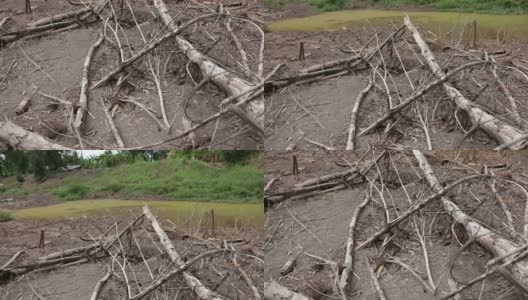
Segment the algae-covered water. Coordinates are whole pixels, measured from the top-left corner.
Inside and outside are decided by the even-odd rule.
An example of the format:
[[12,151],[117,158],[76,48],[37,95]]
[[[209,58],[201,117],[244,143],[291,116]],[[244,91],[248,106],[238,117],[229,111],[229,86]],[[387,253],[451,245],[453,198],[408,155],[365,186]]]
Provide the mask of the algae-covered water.
[[201,218],[203,222],[207,222],[212,209],[214,210],[215,224],[222,226],[232,227],[236,224],[244,224],[253,227],[260,228],[263,226],[264,214],[264,209],[262,204],[242,204],[199,202],[173,201],[147,201],[103,199],[99,200],[88,200],[70,201],[44,207],[37,207],[18,210],[12,212],[15,218],[20,219],[55,219],[74,218],[86,216],[109,215],[125,215],[130,214],[131,209],[138,213],[141,211],[141,207],[147,202],[152,212],[163,219],[168,219],[177,224],[181,224],[190,219],[194,223],[199,223]]
[[461,29],[467,24],[476,20],[477,24],[477,33],[479,38],[492,39],[505,35],[510,37],[525,38],[528,40],[528,14],[520,15],[499,15],[468,13],[421,11],[410,11],[374,10],[349,10],[323,13],[312,16],[300,18],[295,18],[269,23],[269,29],[273,31],[293,31],[312,32],[328,30],[335,30],[355,26],[383,25],[392,22],[398,26],[403,23],[403,18],[407,13],[416,24],[425,27],[432,32],[438,35],[445,35],[453,32],[460,33]]

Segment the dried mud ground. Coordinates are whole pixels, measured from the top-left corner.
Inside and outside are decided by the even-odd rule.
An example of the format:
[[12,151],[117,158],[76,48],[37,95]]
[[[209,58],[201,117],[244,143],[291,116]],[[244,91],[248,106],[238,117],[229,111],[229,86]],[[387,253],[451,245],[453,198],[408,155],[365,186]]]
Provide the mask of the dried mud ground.
[[[27,250],[12,265],[19,265],[36,260],[41,256],[71,248],[89,245],[91,243],[81,240],[100,236],[117,222],[119,229],[123,228],[135,218],[131,214],[129,218],[124,216],[101,215],[96,217],[85,217],[63,220],[16,220],[0,223],[0,260],[2,264],[10,258],[18,251]],[[33,290],[46,299],[53,300],[90,299],[96,283],[107,273],[108,258],[74,266],[60,268],[53,270],[29,273],[10,281],[0,278],[0,300],[20,299],[34,299],[35,295]],[[212,249],[208,242],[220,245],[223,240],[242,240],[234,245],[239,253],[255,255],[261,253],[262,239],[262,228],[238,227],[229,227],[217,228],[214,239],[206,230],[182,226],[167,232],[176,249],[185,260]],[[252,293],[239,276],[229,257],[214,256],[197,263],[189,270],[211,289],[230,298],[249,299]],[[155,277],[168,267],[167,258],[156,234],[149,225],[140,230],[136,230],[135,236],[149,265],[150,270]],[[132,254],[129,258],[132,262],[127,269],[127,276],[131,281],[133,291],[147,286],[152,280],[136,246],[132,243],[128,246],[128,240],[122,241]],[[153,299],[196,299],[193,293],[186,285],[180,275],[165,284],[152,295]],[[127,294],[123,273],[116,263],[115,275],[107,282],[98,299],[125,299]],[[260,291],[263,287],[262,265],[254,259],[239,254],[238,262],[254,281]],[[41,229],[45,231],[46,241],[44,248],[37,248]],[[165,228],[175,228],[171,224],[159,219]],[[188,238],[187,234],[200,238]]]
[[[28,112],[18,116],[14,113],[25,94],[38,92],[62,99],[75,106],[79,98],[82,67],[89,49],[99,37],[100,21],[77,29],[36,38],[30,38],[19,40],[0,49],[0,112],[2,119],[9,119],[26,129],[36,132],[60,144],[70,147],[78,147],[78,142],[69,128],[69,105],[58,103],[37,93],[33,95]],[[132,104],[119,101],[119,97],[132,97],[152,111],[163,123],[156,85],[144,59],[137,64],[122,91],[115,97],[112,88],[104,87],[93,90],[90,95],[83,138],[86,143],[85,148],[107,149],[118,148],[105,118],[99,98],[103,97],[105,104],[113,109],[113,117],[126,147],[139,147],[163,141],[183,131],[182,119],[184,115],[182,107],[183,101],[191,92],[196,83],[201,81],[199,72],[177,48],[175,42],[171,41],[157,48],[150,59],[159,71],[168,121],[176,120],[170,133],[158,129],[156,122],[151,119],[146,112]],[[179,149],[183,148],[252,149],[264,148],[262,138],[245,124],[232,115],[227,113],[216,125],[214,121],[197,131],[194,143],[185,138],[163,144],[155,148]],[[227,54],[233,46],[225,36],[225,28],[213,22],[192,28],[185,36],[202,52],[212,44],[211,38],[220,39],[207,54],[227,68],[234,64],[232,71],[239,75],[235,57]],[[80,9],[65,0],[32,1],[33,11],[31,15],[15,14],[14,19],[1,29],[0,33],[17,30],[29,23],[48,16]],[[190,119],[197,122],[219,111],[219,102],[226,97],[216,86],[207,83],[203,88],[194,93],[189,102],[187,110]],[[119,57],[114,36],[109,29],[106,36],[114,42],[104,42],[94,54],[89,76],[91,83],[96,82],[118,65]],[[155,8],[139,0],[129,0],[141,29],[148,41],[164,30]],[[125,12],[120,22],[124,29],[119,33],[126,59],[144,46],[142,38],[125,6]],[[166,1],[172,16],[177,16],[183,23],[201,13],[200,9],[190,9],[180,16],[182,6],[174,1]],[[24,9],[24,3],[17,0],[1,0],[0,19]],[[258,42],[248,42],[243,39],[251,35],[249,28],[238,36],[251,56],[258,47]],[[258,8],[256,2],[248,1],[248,12]]]
[[[330,265],[303,254],[299,256],[292,272],[281,276],[280,269],[292,251],[300,245],[306,254],[315,255],[343,266],[349,223],[356,208],[364,199],[368,184],[360,183],[347,189],[323,194],[302,200],[284,202],[266,211],[265,274],[266,283],[272,279],[293,290],[317,299],[334,299],[341,298],[334,288],[335,275]],[[433,203],[422,210],[413,219],[425,239],[432,277],[438,289],[435,296],[425,290],[421,283],[407,270],[386,260],[395,257],[415,269],[426,282],[423,251],[410,220],[391,232],[391,242],[381,251],[381,241],[354,253],[352,288],[348,295],[353,299],[376,299],[376,294],[366,267],[366,258],[370,259],[388,299],[438,299],[451,290],[448,283],[450,261],[454,259],[452,274],[455,281],[466,282],[484,272],[486,262],[493,257],[480,246],[473,244],[455,257],[462,244],[468,242],[463,229],[456,226],[438,203]],[[335,164],[356,163],[364,151],[320,151],[288,152],[278,151],[266,156],[266,183],[273,178],[280,178],[267,193],[289,190],[295,183],[346,169]],[[496,175],[506,178],[517,178],[527,183],[528,152],[505,152],[500,154],[482,151],[466,152],[457,157],[454,152],[438,152],[426,154],[438,178],[450,182],[480,171],[484,165],[493,166],[504,165],[494,171]],[[427,185],[418,175],[420,171],[412,154],[392,151],[390,155],[406,188],[402,189],[393,170],[387,174],[384,163],[379,163],[385,187],[376,182],[377,189],[382,192],[388,204],[392,219],[406,210],[410,206],[406,192],[413,201],[422,197],[427,190]],[[504,217],[488,184],[472,183],[463,186],[448,194],[449,198],[479,221],[512,240],[517,240],[504,230]],[[355,246],[370,237],[384,225],[384,211],[379,193],[374,188],[372,201],[364,208],[359,216],[355,232]],[[515,290],[504,280],[495,276],[465,291],[462,299],[520,299]],[[497,185],[498,190],[505,200],[513,216],[516,230],[522,233],[522,223],[526,201],[523,192],[508,185]],[[291,155],[297,155],[300,175],[291,175]]]
[[[303,136],[316,142],[338,149],[345,148],[351,112],[359,92],[367,86],[371,72],[370,68],[339,77],[303,84],[294,84],[269,94],[266,99],[266,131],[265,144],[267,150],[283,150],[293,142],[297,141],[297,149],[304,150],[320,149],[320,147],[303,140]],[[465,53],[454,50],[445,51],[429,43],[440,65],[450,70],[475,58],[479,59],[485,52],[506,51],[507,55],[500,58],[499,76],[506,83],[517,103],[519,114],[523,120],[521,125],[514,124],[509,103],[491,74],[491,69],[477,67],[458,74],[449,81],[477,105],[501,120],[524,131],[528,128],[528,80],[510,69],[512,61],[528,69],[527,38],[502,40],[479,40],[475,49],[467,49]],[[439,86],[431,90],[419,101],[405,110],[401,117],[394,118],[397,122],[387,139],[383,137],[384,126],[378,130],[357,138],[356,149],[379,148],[427,149],[425,134],[419,116],[427,123],[427,129],[430,136],[432,149],[449,150],[459,146],[463,149],[492,149],[498,145],[489,137],[481,131],[464,138],[471,125],[467,119],[446,96]],[[341,49],[360,51],[377,32],[379,44],[397,27],[404,23],[402,22],[384,26],[370,25],[357,25],[319,32],[292,32],[286,31],[268,32],[266,38],[266,67],[270,69],[281,63],[287,64],[274,79],[292,75],[309,66],[354,55],[341,52]],[[398,53],[415,88],[425,81],[431,80],[430,71],[427,66],[422,67],[420,53],[411,35],[406,32],[402,42],[397,43]],[[370,91],[363,101],[358,114],[358,132],[367,127],[386,112],[387,102],[386,88],[381,79],[376,77],[377,86]],[[412,88],[396,56],[383,51],[384,61],[390,74],[385,74],[380,67],[381,76],[388,75],[387,82],[394,106],[412,93]],[[313,9],[302,8],[298,10],[284,8],[285,12],[270,12],[266,21],[271,22],[292,17],[302,17],[314,14]],[[458,43],[461,28],[455,28],[453,34],[437,37],[430,35],[425,28],[419,28],[424,38],[437,39],[441,43],[451,45]],[[305,60],[298,61],[300,42],[304,43]],[[467,41],[462,40],[459,47],[464,48]],[[376,47],[375,38],[368,47]]]

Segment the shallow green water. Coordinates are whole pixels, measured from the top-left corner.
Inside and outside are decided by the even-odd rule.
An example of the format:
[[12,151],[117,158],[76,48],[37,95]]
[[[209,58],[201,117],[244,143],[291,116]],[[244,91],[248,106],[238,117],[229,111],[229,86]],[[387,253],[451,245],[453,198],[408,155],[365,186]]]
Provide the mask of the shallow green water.
[[147,201],[102,199],[100,200],[82,200],[65,202],[50,206],[30,208],[13,211],[14,217],[20,219],[28,218],[31,219],[51,219],[72,218],[85,216],[104,215],[129,214],[130,208],[136,212],[140,212],[143,205],[147,203],[153,212],[162,218],[169,219],[175,223],[180,224],[185,222],[192,216],[193,221],[198,223],[201,217],[203,222],[207,220],[211,210],[214,210],[215,218],[215,225],[233,227],[237,221],[239,225],[243,223],[255,227],[259,228],[263,226],[264,214],[264,209],[262,204],[237,204],[202,202],[170,201]]
[[342,29],[344,27],[378,25],[386,24],[392,22],[398,26],[403,23],[403,18],[407,13],[417,25],[423,26],[437,35],[444,35],[450,32],[454,32],[459,35],[464,25],[475,20],[477,21],[477,31],[479,38],[496,39],[498,34],[519,38],[524,38],[528,39],[528,14],[522,15],[496,15],[467,13],[445,12],[436,12],[430,11],[426,12],[414,11],[407,12],[403,11],[381,10],[344,10],[346,11],[329,12],[303,18],[294,18],[270,23],[268,28],[274,31],[294,31],[313,32],[317,31]]

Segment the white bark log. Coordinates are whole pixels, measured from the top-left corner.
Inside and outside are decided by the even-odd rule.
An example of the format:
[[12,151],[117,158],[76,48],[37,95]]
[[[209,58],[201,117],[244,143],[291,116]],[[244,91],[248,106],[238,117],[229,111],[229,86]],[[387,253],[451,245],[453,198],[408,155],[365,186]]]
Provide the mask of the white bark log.
[[370,79],[368,84],[360,93],[357,97],[353,108],[351,114],[351,119],[348,132],[347,142],[345,150],[354,150],[355,144],[354,139],[355,141],[355,137],[357,126],[356,127],[358,113],[361,103],[373,86],[374,83],[372,79]]
[[105,37],[102,30],[98,39],[90,48],[87,54],[83,67],[81,83],[80,95],[79,100],[79,107],[77,110],[74,123],[73,125],[79,134],[81,132],[80,128],[81,128],[83,121],[85,115],[87,110],[87,106],[89,89],[89,79],[88,77],[89,69],[93,55],[96,49],[100,46],[103,41]]
[[[213,62],[207,57],[201,53],[189,42],[179,36],[176,36],[176,41],[181,51],[186,54],[190,61],[191,61],[199,66],[204,77],[211,77],[211,80],[223,91],[229,96],[235,95],[253,88],[253,85],[238,77],[232,74],[220,66]],[[264,102],[261,100],[256,100],[251,102],[245,107],[253,121],[261,127],[264,127]],[[162,0],[153,0],[154,4],[157,9],[164,24],[173,32],[178,31],[178,26],[172,18],[166,6]],[[244,101],[239,98],[237,102]],[[240,98],[248,97],[246,95]],[[183,126],[189,126],[187,123]],[[189,128],[185,128],[187,131]]]
[[[513,251],[519,250],[520,246],[498,235],[466,214],[454,203],[445,197],[441,197],[440,200],[443,207],[456,222],[464,226],[470,239],[475,238],[479,243],[496,257],[505,255]],[[413,150],[413,153],[419,164],[419,166],[428,182],[435,192],[441,192],[443,188],[434,173],[422,152],[418,150]],[[524,283],[528,283],[528,262],[524,260],[518,262],[513,265],[512,270],[515,277]],[[508,257],[503,260],[506,262],[512,257]]]
[[73,150],[69,148],[55,143],[54,143],[43,137],[38,134],[29,131],[17,125],[10,121],[6,121],[4,122],[0,122],[0,142],[5,144],[14,149],[39,150]]
[[[181,267],[185,265],[185,262],[183,261],[165,232],[150,211],[149,207],[146,204],[143,209],[145,215],[151,222],[154,229],[158,235],[161,243],[164,247],[170,258],[172,262],[174,262],[177,267]],[[208,300],[223,300],[223,297],[212,291],[207,288],[199,279],[194,276],[188,271],[184,271],[182,274],[187,284],[197,295],[199,299]]]
[[354,232],[358,217],[362,209],[367,205],[370,200],[370,196],[367,191],[365,198],[356,209],[352,217],[349,227],[346,250],[344,265],[344,269],[343,270],[340,278],[339,287],[343,290],[345,290],[347,285],[349,282],[349,277],[352,273],[353,265],[354,239]]
[[274,281],[270,283],[265,283],[264,292],[264,299],[267,300],[312,300],[312,298],[306,296],[299,293],[294,292]]
[[[496,140],[500,144],[506,144],[518,138],[523,132],[514,127],[504,123],[476,106],[459,91],[448,83],[444,83],[443,86],[446,93],[455,103],[456,105],[467,113],[473,125],[478,124],[481,129],[482,129]],[[404,19],[405,24],[412,33],[415,40],[421,51],[422,56],[425,58],[429,66],[434,74],[438,79],[442,78],[446,75],[437,62],[433,54],[426,43],[423,39],[418,31],[412,23],[408,15]],[[521,142],[509,145],[509,149],[514,150],[518,150],[521,146]]]

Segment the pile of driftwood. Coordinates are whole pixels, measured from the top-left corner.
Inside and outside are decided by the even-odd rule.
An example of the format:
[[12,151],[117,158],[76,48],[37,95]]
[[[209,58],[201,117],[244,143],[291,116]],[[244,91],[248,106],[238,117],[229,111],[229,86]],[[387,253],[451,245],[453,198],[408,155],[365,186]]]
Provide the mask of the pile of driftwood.
[[[367,145],[358,146],[358,138],[379,131],[380,148],[385,148],[392,143],[396,143],[404,133],[398,129],[398,124],[407,123],[419,124],[425,140],[426,149],[433,150],[431,139],[432,131],[431,124],[440,110],[449,108],[454,114],[457,126],[464,132],[464,138],[459,145],[477,131],[482,131],[496,143],[496,149],[525,149],[528,144],[528,122],[525,108],[528,104],[525,97],[514,98],[512,91],[508,86],[515,85],[517,90],[522,91],[528,81],[528,68],[508,57],[508,50],[489,53],[484,50],[463,49],[459,41],[454,45],[446,44],[439,39],[424,38],[407,15],[402,26],[394,30],[386,39],[379,41],[378,33],[373,37],[360,49],[341,50],[353,54],[352,56],[307,67],[294,74],[270,79],[265,85],[267,94],[279,93],[290,85],[307,84],[350,74],[360,74],[370,70],[368,85],[355,98],[346,132],[346,140],[342,141],[345,150],[354,150]],[[375,90],[384,95],[386,104],[382,114],[369,114],[378,110],[368,106],[362,115],[360,110],[366,96]],[[326,150],[333,150],[337,147],[311,140],[304,136],[310,134],[304,128],[300,128],[302,137],[292,142],[286,149],[291,150],[302,140]],[[487,104],[478,101],[488,88],[497,85],[503,99],[495,99],[495,103]],[[478,85],[480,90],[466,95],[457,88],[458,84],[463,81]],[[490,73],[489,82],[480,82],[471,76],[474,70]],[[432,92],[441,89],[448,100],[425,97]],[[359,129],[358,118],[371,119],[366,116],[376,117],[368,126],[364,124]],[[401,57],[412,59],[419,67],[413,67]],[[441,60],[431,51],[430,46],[438,50]],[[504,73],[515,83],[505,82]],[[377,41],[373,48],[367,48],[370,44]],[[308,115],[313,115],[298,103]],[[493,111],[492,106],[500,109]],[[400,82],[394,79],[401,77]]]
[[[179,253],[169,235],[175,230],[169,229],[165,230],[150,211],[149,207],[145,204],[142,214],[138,216],[124,228],[119,230],[117,224],[110,227],[100,238],[92,238],[93,244],[44,255],[31,262],[17,263],[24,251],[17,252],[4,264],[0,267],[0,282],[10,281],[29,273],[36,272],[42,273],[87,263],[107,261],[108,271],[95,285],[90,299],[105,298],[105,286],[114,278],[119,290],[126,290],[126,299],[149,299],[158,294],[178,298],[178,294],[184,289],[189,289],[196,299],[229,299],[233,295],[222,295],[217,291],[231,275],[240,285],[233,287],[237,295],[244,295],[249,299],[261,299],[261,287],[256,277],[260,278],[260,271],[254,271],[263,266],[262,254],[259,250],[245,244],[243,240],[228,241],[224,240],[207,240],[196,237],[191,237],[198,239],[186,247],[185,253]],[[197,277],[210,272],[216,274],[221,278],[211,287]],[[140,239],[145,230],[154,232],[158,238],[149,242],[150,247]],[[159,290],[164,285],[174,291],[175,295],[162,294]],[[200,254],[190,257],[190,247],[197,246],[201,249]],[[142,272],[150,275],[150,282],[141,282],[139,275]],[[151,254],[150,248],[157,249],[157,255]],[[218,265],[218,261],[224,262]],[[197,263],[200,267],[196,268]]]
[[[8,47],[22,39],[32,39],[90,25],[100,27],[99,36],[88,50],[80,75],[80,87],[77,99],[62,99],[54,95],[47,95],[38,91],[23,98],[16,111],[18,115],[26,113],[37,93],[68,111],[66,132],[58,131],[59,135],[77,139],[76,147],[82,148],[101,147],[88,140],[86,124],[90,109],[102,108],[109,128],[115,140],[115,148],[126,149],[126,145],[113,119],[120,105],[132,105],[146,113],[154,122],[159,130],[169,134],[174,131],[171,137],[154,143],[137,146],[133,148],[151,148],[178,140],[186,141],[182,146],[198,148],[204,144],[195,135],[197,130],[216,120],[213,135],[208,137],[209,146],[213,145],[216,133],[224,129],[234,138],[243,133],[252,136],[255,148],[261,148],[264,118],[264,106],[262,97],[264,80],[273,74],[264,75],[264,34],[262,21],[247,12],[245,3],[211,5],[190,0],[177,5],[180,10],[176,17],[172,16],[163,0],[154,0],[152,8],[144,2],[145,10],[152,13],[150,22],[159,22],[160,28],[150,32],[144,32],[133,7],[129,1],[100,0],[91,2],[81,9],[48,17],[28,24],[25,28],[14,31],[4,31],[0,33],[1,46]],[[164,99],[164,93],[161,83],[160,70],[166,72],[168,67],[182,68],[180,74],[194,84],[192,90],[178,108],[183,112],[183,117],[169,116],[165,108],[168,99]],[[8,121],[0,122],[0,141],[11,148],[30,149],[62,149],[66,148]],[[192,120],[187,112],[190,101],[195,93],[209,84],[216,87],[225,97],[217,103],[220,111],[201,120]],[[141,84],[137,77],[151,79],[155,84],[160,104],[144,104],[130,93]],[[97,60],[96,53],[105,45],[117,51],[118,62],[104,62],[111,70],[97,79],[93,78],[93,62]],[[126,29],[138,30],[143,43],[135,45],[127,38]],[[231,117],[230,123],[219,129],[219,119]],[[101,96],[96,90],[109,86],[112,91]],[[175,61],[177,55],[178,66],[166,66]],[[215,34],[208,33],[210,27],[216,28]],[[195,45],[190,42],[191,38],[202,43]],[[159,111],[152,110],[151,106],[159,106]],[[2,24],[8,23],[8,18]]]
[[[402,175],[387,150],[376,156],[368,150],[373,158],[370,162],[351,164],[348,170],[320,176],[297,184],[293,189],[277,192],[267,192],[266,199],[275,200],[275,207],[279,208],[285,200],[295,201],[301,198],[316,197],[340,189],[365,187],[365,198],[351,210],[348,232],[344,232],[346,249],[336,261],[304,253],[319,264],[329,265],[331,269],[330,290],[316,291],[318,295],[347,299],[365,291],[354,289],[359,285],[352,282],[358,277],[354,269],[354,258],[367,255],[366,264],[375,292],[379,299],[387,299],[379,279],[383,265],[396,265],[404,272],[409,272],[423,290],[425,298],[460,299],[463,292],[487,279],[486,288],[483,283],[477,290],[482,294],[485,289],[496,287],[493,280],[500,280],[510,289],[501,296],[511,295],[515,298],[528,295],[528,246],[527,242],[528,230],[528,182],[516,175],[512,175],[508,164],[496,164],[496,159],[478,169],[459,161],[455,152],[447,152],[447,156],[414,150],[405,154],[414,157],[416,177],[412,183],[402,181]],[[447,274],[447,279],[450,291],[438,292],[439,284],[446,278],[433,278],[427,246],[432,248],[435,243],[428,243],[434,226],[442,226],[436,220],[439,214],[446,214],[453,231],[455,225],[459,232],[455,236],[460,246],[450,258],[441,274]],[[460,281],[453,279],[453,263],[462,252],[477,244],[492,256],[485,266],[485,272]],[[274,279],[265,283],[264,295],[266,299],[312,299],[302,293],[300,286],[286,287]],[[416,267],[395,256],[400,250],[410,249],[409,239],[415,233],[422,251],[424,267]],[[301,244],[291,251],[279,273],[286,278],[290,272],[297,281],[303,276],[293,272],[304,248]],[[381,211],[384,217],[380,225],[366,220],[368,228],[355,229],[363,209],[371,205]],[[404,189],[408,205],[395,205],[391,190]],[[450,181],[446,181],[444,172],[441,178],[430,165],[431,159],[446,172]],[[450,171],[459,168],[470,175],[453,180]],[[408,190],[410,184],[423,184],[425,188],[417,188],[418,192]],[[500,220],[495,222],[485,216],[493,209],[493,215]],[[474,189],[487,192],[482,192],[483,199],[473,193]],[[271,243],[279,224],[265,243]],[[272,179],[267,186],[269,191],[277,179]],[[508,197],[504,196],[505,191],[514,191]],[[475,199],[460,199],[469,195]],[[374,251],[357,253],[370,248]],[[429,230],[424,229],[423,224],[428,224]],[[362,237],[361,241],[356,237],[359,233]],[[479,208],[488,212],[479,213]],[[498,153],[491,153],[493,159]],[[519,205],[525,207],[521,211]],[[488,155],[482,152],[481,156]],[[301,225],[306,230],[306,225]]]

